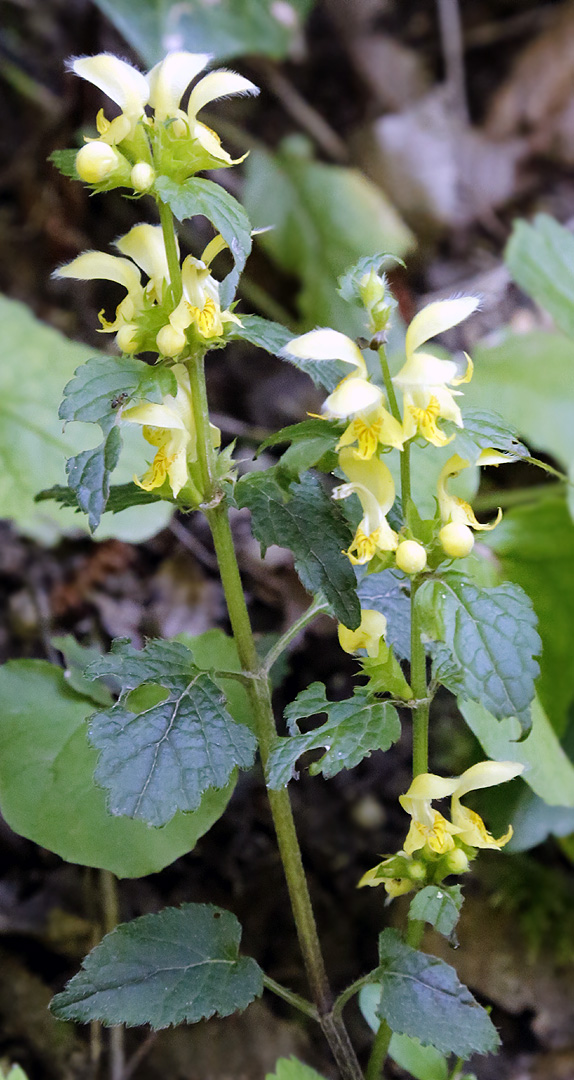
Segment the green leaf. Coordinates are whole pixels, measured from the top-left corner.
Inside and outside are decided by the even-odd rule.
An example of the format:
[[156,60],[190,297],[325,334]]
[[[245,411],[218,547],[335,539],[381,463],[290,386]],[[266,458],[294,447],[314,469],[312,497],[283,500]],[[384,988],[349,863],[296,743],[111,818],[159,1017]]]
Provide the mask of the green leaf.
[[[381,702],[356,690],[353,698],[336,702],[329,701],[326,697],[324,683],[313,683],[296,698],[285,710],[285,718],[292,733],[290,737],[276,739],[268,762],[268,784],[274,791],[285,786],[294,775],[296,760],[307,751],[326,747],[326,753],[309,767],[313,776],[320,772],[329,779],[344,769],[353,768],[374,750],[385,750],[400,737],[401,727],[397,712],[389,702]],[[318,728],[304,734],[300,733],[296,721],[319,713],[327,713],[327,721]]]
[[89,526],[92,531],[96,529],[107,504],[110,488],[110,478],[118,463],[122,445],[122,441],[119,429],[114,426],[101,444],[92,450],[85,450],[69,459],[66,466],[69,485],[76,496],[79,508],[88,515]]
[[287,450],[280,457],[276,472],[277,476],[285,477],[287,483],[299,479],[300,475],[317,464],[328,455],[321,466],[323,470],[331,472],[337,465],[337,458],[333,451],[340,437],[342,425],[319,419],[310,419],[282,429],[267,437],[258,447],[256,456],[270,447],[287,442],[291,444]]
[[234,297],[238,281],[251,249],[251,224],[243,208],[222,186],[204,178],[193,178],[179,184],[162,175],[155,181],[155,189],[162,199],[167,203],[178,220],[182,221],[197,215],[205,216],[222,236],[231,251],[234,261],[234,268],[220,285],[220,300],[223,308],[228,307]]
[[192,814],[179,814],[162,830],[151,829],[142,822],[111,816],[106,809],[104,792],[92,780],[98,754],[87,742],[87,718],[94,709],[94,700],[75,692],[67,682],[63,670],[39,659],[12,661],[0,668],[0,694],[3,704],[0,720],[0,809],[9,826],[17,833],[53,852],[69,862],[107,869],[120,877],[138,877],[157,872],[193,848],[198,840],[222,814],[233,790],[233,782],[223,791],[210,791],[204,795],[199,808]]
[[429,885],[416,894],[411,902],[408,915],[409,919],[424,921],[432,925],[439,933],[452,940],[455,927],[458,921],[463,901],[462,891],[459,883],[452,886],[443,886]]
[[[389,1055],[399,1066],[418,1080],[448,1080],[449,1072],[447,1059],[432,1046],[422,1046],[418,1039],[404,1035],[393,1033],[389,1046]],[[380,1022],[377,1010],[381,995],[381,986],[375,983],[371,983],[362,987],[358,998],[361,1011],[366,1021],[375,1033],[379,1030]]]
[[309,359],[296,358],[284,353],[283,350],[296,335],[282,325],[255,315],[245,315],[241,313],[241,327],[231,325],[228,335],[229,340],[245,340],[256,346],[264,349],[268,352],[285,360],[309,376],[317,386],[324,388],[330,393],[335,387],[348,373],[348,366],[337,360],[320,361]]
[[399,662],[395,656],[392,647],[386,645],[384,640],[381,640],[377,657],[362,658],[360,662],[363,672],[369,680],[366,686],[368,693],[381,694],[387,693],[406,701],[413,697],[413,691],[406,679]]
[[129,0],[95,0],[98,6],[150,66],[162,59],[168,48],[207,53],[219,60],[249,54],[263,54],[279,59],[287,54],[292,42],[300,34],[304,20],[312,6],[313,0],[289,0],[285,8],[277,9],[267,0],[221,0],[216,4],[207,4],[202,0],[187,0],[184,6],[172,0],[139,0],[137,7]]
[[266,1076],[265,1080],[325,1080],[315,1070],[299,1061],[292,1055],[289,1059],[285,1058],[279,1059],[276,1063],[275,1072]]
[[424,954],[404,944],[396,930],[387,929],[380,935],[379,944],[382,992],[377,1011],[379,1017],[387,1021],[393,1032],[417,1037],[423,1045],[430,1044],[444,1054],[453,1053],[465,1059],[475,1052],[484,1054],[495,1050],[500,1042],[498,1034],[487,1013],[476,1001],[468,989],[460,982],[454,969],[439,958]]
[[87,666],[101,655],[99,650],[96,646],[86,647],[81,645],[72,635],[55,636],[51,637],[51,644],[62,653],[65,662],[64,677],[68,685],[79,694],[91,700],[97,705],[112,705],[113,701],[110,691],[102,681],[90,681],[84,677],[84,672]]
[[[340,276],[337,289],[345,301],[351,302],[356,301],[361,302],[360,284],[364,276],[374,270],[376,274],[380,275],[389,262],[405,266],[405,262],[395,254],[390,254],[386,252],[380,252],[373,255],[362,257]],[[389,295],[389,304],[396,304],[393,298]]]
[[[87,531],[87,524],[71,509],[61,510],[46,503],[35,504],[36,491],[54,484],[66,485],[64,461],[93,443],[92,432],[80,424],[68,425],[64,433],[58,411],[64,385],[71,380],[75,370],[89,358],[102,366],[102,372],[115,363],[121,367],[121,360],[102,355],[94,359],[93,350],[72,342],[52,328],[38,321],[24,305],[0,296],[0,319],[2,327],[4,361],[0,366],[0,517],[13,518],[21,531],[51,544],[64,531]],[[114,536],[130,541],[147,539],[164,527],[171,513],[171,506],[162,505],[154,507],[136,506],[115,522],[110,521],[100,528],[99,539]],[[140,472],[145,456],[145,443],[136,425],[127,425],[123,457],[116,474],[121,481],[130,480],[134,472]],[[98,392],[97,380],[91,390]]]
[[520,435],[534,452],[543,452],[553,456],[566,469],[574,457],[574,427],[572,420],[574,405],[574,382],[571,377],[574,364],[574,343],[559,333],[537,332],[520,335],[508,335],[499,345],[488,347],[480,344],[473,349],[475,369],[472,381],[465,389],[465,403],[467,407],[488,410],[494,401],[498,412],[519,431]]
[[[541,844],[550,836],[561,838],[574,835],[574,807],[550,806],[530,789],[523,784],[520,784],[520,792],[510,814],[510,818],[513,828],[513,835],[505,849],[507,853],[523,852]],[[509,819],[509,806],[505,805],[505,821],[501,823],[503,830]]]
[[274,544],[290,548],[294,555],[296,570],[305,588],[312,594],[322,593],[339,621],[351,629],[356,629],[361,619],[354,572],[348,559],[342,552],[351,542],[350,530],[337,506],[327,495],[316,477],[307,474],[299,485],[294,486],[291,497],[286,500],[285,494],[270,471],[263,473],[251,473],[236,484],[235,497],[239,507],[247,507],[251,510],[253,532],[264,548]]
[[167,908],[157,914],[149,914],[118,926],[85,958],[81,970],[52,1001],[51,1010],[59,1019],[86,1022],[98,1020],[108,1025],[123,1024],[131,1026],[149,1024],[154,1031],[183,1023],[194,1023],[215,1015],[226,1016],[243,1009],[263,992],[263,974],[254,959],[238,956],[242,928],[233,914],[213,905],[185,904],[178,908]]
[[452,692],[483,703],[498,720],[517,717],[524,732],[531,727],[530,706],[535,694],[534,680],[539,673],[539,666],[534,657],[540,653],[541,645],[536,628],[536,618],[529,599],[519,586],[509,583],[486,589],[478,587],[456,572],[447,572],[442,579],[423,583],[417,595],[426,634],[433,640],[443,643],[435,652],[435,674]]
[[[114,675],[121,681],[122,693],[112,709],[95,714],[90,721],[89,738],[100,754],[94,780],[109,791],[110,812],[146,821],[158,827],[169,821],[178,810],[189,811],[197,809],[206,790],[223,788],[229,781],[236,766],[249,767],[253,762],[256,743],[254,736],[243,724],[237,724],[224,706],[222,694],[212,679],[195,665],[188,649],[178,642],[150,641],[143,650],[138,651],[122,639],[113,643],[111,652],[91,665],[85,674],[96,677]],[[143,705],[132,700],[132,692],[150,684],[165,689],[163,700]]]
[[[145,491],[132,482],[127,484],[110,486],[104,512],[109,512],[115,514],[135,506],[145,506],[162,500],[163,496],[155,489],[151,491]],[[61,506],[75,508],[76,512],[80,512],[77,494],[70,488],[55,484],[52,488],[39,492],[35,497],[36,502],[51,500],[58,502]],[[172,502],[171,491],[169,501]]]
[[574,528],[564,498],[550,498],[509,510],[498,527],[480,541],[496,554],[496,565],[502,576],[519,584],[531,599],[537,617],[542,646],[537,690],[542,704],[555,730],[561,735],[566,729],[569,709],[574,698],[574,666],[571,661],[574,632]]
[[524,221],[515,221],[513,233],[505,251],[505,261],[515,282],[531,297],[535,300],[552,316],[558,327],[568,335],[574,338],[574,238],[569,230],[548,215],[538,214],[531,225]]
[[245,205],[255,227],[275,227],[259,237],[259,243],[284,271],[297,277],[302,283],[297,303],[307,326],[326,325],[351,333],[363,332],[364,316],[342,302],[338,292],[338,278],[359,258],[386,250],[394,255],[403,255],[414,247],[413,236],[383,192],[356,170],[317,162],[310,158],[308,146],[297,136],[284,141],[275,156],[259,148],[251,152],[246,165]]
[[235,640],[219,628],[209,630],[198,636],[193,636],[183,633],[178,635],[175,640],[179,641],[190,650],[195,664],[201,670],[209,671],[213,680],[225,695],[227,707],[236,722],[244,725],[254,731],[255,725],[252,706],[246,688],[238,680],[220,677],[215,674],[216,669],[238,672],[242,670]]
[[510,718],[501,722],[492,715],[484,705],[459,698],[458,705],[468,725],[482,746],[489,758],[501,761],[511,760],[524,763],[526,768],[522,778],[534,792],[551,805],[574,807],[574,766],[563,749],[539,701],[535,698],[531,706],[532,728],[527,738],[520,741],[520,726],[517,719]]
[[62,175],[72,179],[78,180],[80,179],[76,170],[75,163],[78,152],[78,149],[62,149],[53,151],[49,156],[48,159]]
[[494,449],[521,458],[528,458],[530,453],[528,449],[520,440],[516,431],[512,425],[508,424],[494,412],[470,409],[463,412],[464,429],[458,429],[453,425],[449,425],[450,430],[456,434],[456,451],[460,456],[469,460],[471,464],[475,464],[481,451],[485,449]]
[[404,575],[399,571],[391,569],[372,574],[364,574],[361,569],[359,575],[358,594],[362,609],[369,609],[381,612],[387,619],[387,630],[385,639],[393,648],[397,655],[403,659],[410,659],[410,598],[408,594],[408,583]]

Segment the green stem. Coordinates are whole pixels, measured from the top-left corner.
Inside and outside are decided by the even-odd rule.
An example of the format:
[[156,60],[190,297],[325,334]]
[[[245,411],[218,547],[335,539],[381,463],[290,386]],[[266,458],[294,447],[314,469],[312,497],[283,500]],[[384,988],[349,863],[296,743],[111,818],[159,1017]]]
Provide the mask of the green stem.
[[[402,419],[389,367],[384,345],[381,345],[378,351],[384,383],[391,412],[398,423],[402,424]],[[403,447],[400,457],[401,489],[401,498],[404,513],[411,495],[410,458],[410,445],[408,441]]]
[[429,710],[428,691],[426,673],[426,655],[416,601],[417,590],[423,582],[419,579],[413,577],[411,585],[411,662],[410,681],[416,703],[412,713],[413,727],[413,777],[428,771],[428,748]]
[[387,1056],[392,1033],[391,1029],[384,1019],[380,1025],[375,1038],[365,1074],[366,1080],[381,1080],[384,1065]]
[[264,987],[315,1021],[319,1022],[319,1015],[317,1009],[313,1004],[294,992],[278,983],[267,975],[263,975],[263,979]]
[[315,600],[307,609],[299,619],[295,621],[268,652],[264,659],[263,667],[266,672],[269,672],[277,660],[289,645],[305,627],[311,623],[318,615],[328,610],[328,606],[324,601]]
[[[267,672],[261,668],[256,649],[237,561],[226,504],[216,486],[215,456],[210,439],[208,406],[202,355],[189,359],[188,365],[197,438],[198,458],[205,500],[203,507],[211,530],[232,629],[242,667],[246,674],[252,677],[248,689],[262,764],[265,770],[276,731],[272,709],[270,687]],[[324,1032],[344,1080],[362,1080],[362,1074],[347,1034],[341,1021],[334,1020],[330,1012],[332,998],[322,955],[288,793],[285,789],[279,791],[267,791],[299,940],[312,993]]]
[[182,295],[182,286],[181,271],[172,211],[169,206],[158,199],[157,204],[163,234],[174,304],[178,304]]
[[372,984],[373,980],[372,973],[361,977],[347,987],[337,998],[333,1006],[333,1015],[336,1016],[342,1013],[345,1006],[351,998],[355,996],[364,986]]

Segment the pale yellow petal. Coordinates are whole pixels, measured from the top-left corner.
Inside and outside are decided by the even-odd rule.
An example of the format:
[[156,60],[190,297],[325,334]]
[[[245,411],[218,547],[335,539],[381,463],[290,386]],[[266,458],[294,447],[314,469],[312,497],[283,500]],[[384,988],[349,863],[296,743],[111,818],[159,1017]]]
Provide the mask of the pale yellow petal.
[[366,378],[368,374],[363,356],[357,345],[349,338],[340,332],[329,329],[318,329],[309,332],[289,342],[282,350],[283,355],[304,359],[329,360],[338,359],[360,370],[361,374]]
[[458,799],[468,792],[493,786],[510,781],[521,774],[524,770],[524,764],[507,761],[493,761],[489,760],[477,763],[469,768],[459,777],[454,794]]
[[136,116],[142,115],[149,98],[149,87],[144,75],[130,64],[111,54],[104,53],[88,57],[80,57],[71,61],[71,69],[79,76],[96,86],[111,98],[127,115]]
[[322,411],[327,417],[344,418],[351,416],[358,412],[366,411],[380,405],[383,399],[383,394],[379,387],[363,378],[351,376],[342,381],[331,395],[325,400],[322,406]]
[[210,102],[226,96],[251,94],[255,95],[259,93],[259,88],[249,80],[238,74],[228,71],[216,71],[210,73],[200,80],[191,93],[188,108],[188,114],[192,122],[203,107]]
[[84,253],[55,271],[53,276],[59,278],[70,278],[80,280],[90,280],[99,279],[113,281],[124,286],[129,293],[141,291],[141,275],[133,263],[126,259],[111,255],[107,253],[94,251]]
[[159,225],[144,224],[133,226],[129,232],[116,241],[115,246],[125,255],[129,256],[147,274],[155,289],[157,300],[161,295],[162,283],[169,280],[169,272],[162,229]]
[[[131,422],[147,426],[165,429],[185,430],[185,423],[181,416],[172,408],[164,404],[146,402],[123,411],[122,418]],[[174,398],[170,399],[175,402]]]
[[405,345],[407,358],[424,343],[436,336],[457,325],[472,314],[479,307],[479,299],[469,296],[434,302],[425,306],[413,319],[407,331]]
[[168,118],[175,116],[179,108],[182,96],[195,77],[205,68],[212,58],[209,54],[198,54],[182,51],[169,52],[164,59],[154,66],[146,76],[149,87],[149,103],[154,109],[156,119],[160,122]]

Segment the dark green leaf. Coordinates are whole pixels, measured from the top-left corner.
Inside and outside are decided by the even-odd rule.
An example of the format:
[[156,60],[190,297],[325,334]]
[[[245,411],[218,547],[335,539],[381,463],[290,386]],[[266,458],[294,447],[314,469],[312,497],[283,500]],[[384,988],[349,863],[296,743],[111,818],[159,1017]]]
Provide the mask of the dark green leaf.
[[[133,483],[110,486],[108,499],[105,508],[105,512],[117,513],[134,506],[141,506],[150,504],[163,500],[157,489],[150,491],[144,490]],[[61,506],[74,508],[78,513],[80,509],[77,494],[70,488],[55,484],[52,488],[39,492],[35,498],[36,503],[51,500],[58,502]]]
[[569,230],[548,215],[538,214],[531,225],[523,221],[515,222],[513,234],[506,248],[505,259],[512,276],[520,287],[550,313],[559,328],[574,338],[574,238]]
[[397,698],[407,701],[413,697],[413,691],[406,679],[399,662],[395,656],[392,647],[387,645],[382,639],[379,646],[379,654],[375,657],[367,657],[360,660],[362,670],[369,680],[365,687],[370,694],[389,694]]
[[[417,1080],[448,1080],[449,1074],[447,1059],[432,1046],[423,1046],[418,1039],[393,1032],[389,1046],[389,1056],[404,1070]],[[377,1012],[381,994],[381,985],[376,983],[369,983],[361,988],[358,1000],[361,1011],[366,1021],[374,1032],[378,1032],[381,1022]]]
[[114,704],[110,691],[102,681],[87,680],[84,676],[84,672],[87,666],[101,655],[99,649],[94,646],[83,646],[70,634],[51,637],[51,644],[62,653],[65,662],[64,677],[68,685],[79,694],[91,700],[97,705],[108,706]]
[[149,914],[117,927],[85,959],[81,970],[52,1001],[51,1009],[59,1019],[87,1022],[98,1020],[108,1025],[123,1024],[130,1026],[149,1024],[154,1030],[184,1023],[194,1023],[214,1015],[225,1016],[243,1009],[263,991],[262,971],[253,959],[239,956],[241,928],[234,914],[212,905],[185,904],[178,908],[167,908],[157,914]]
[[358,593],[362,608],[380,611],[387,619],[387,630],[385,639],[402,659],[410,659],[410,599],[407,591],[408,583],[400,571],[388,570],[372,574],[362,574],[362,568],[359,576]]
[[[94,779],[109,791],[110,812],[141,819],[155,826],[164,825],[179,810],[187,811],[196,809],[205,790],[223,788],[229,781],[236,766],[249,767],[253,761],[256,743],[253,734],[243,725],[235,722],[225,707],[222,694],[212,679],[195,665],[189,649],[177,642],[150,641],[139,653],[127,642],[120,640],[113,644],[112,651],[87,668],[87,676],[115,675],[121,682],[122,692],[119,701],[112,709],[93,715],[89,730],[90,741],[101,752]],[[164,700],[140,712],[132,711],[130,693],[145,684],[163,687],[167,695]]]
[[293,40],[301,31],[303,22],[314,0],[289,0],[286,15],[269,4],[269,0],[221,0],[216,4],[207,4],[202,0],[186,0],[185,5],[161,0],[139,0],[136,6],[129,0],[95,0],[101,9],[150,66],[165,57],[168,41],[178,43],[170,47],[197,53],[202,52],[221,59],[249,54],[265,54],[279,59],[286,55]]
[[297,277],[302,286],[297,301],[306,326],[327,325],[352,334],[364,332],[364,319],[355,306],[346,305],[338,293],[338,279],[358,258],[384,250],[401,256],[413,247],[413,237],[381,190],[356,170],[312,161],[309,144],[297,136],[284,141],[276,155],[260,149],[252,151],[246,163],[245,205],[255,227],[275,226],[257,239],[259,243],[284,271]]
[[494,412],[468,409],[463,412],[464,429],[460,430],[451,424],[450,429],[456,436],[456,451],[464,458],[475,464],[481,451],[485,449],[493,449],[521,458],[528,458],[530,452],[520,440],[514,427],[506,422]]
[[337,464],[336,456],[332,454],[341,434],[341,425],[324,420],[313,418],[282,429],[266,438],[258,447],[257,456],[264,450],[281,443],[290,442],[290,446],[280,457],[278,469],[289,482],[299,478],[301,474],[318,463],[327,455],[326,461],[331,467],[323,471],[331,471]]
[[53,151],[49,156],[48,160],[58,169],[61,174],[69,178],[79,180],[75,165],[75,161],[78,153],[78,149],[62,149]]
[[237,723],[245,725],[252,730],[256,730],[252,706],[245,686],[236,679],[225,679],[213,673],[218,670],[240,672],[242,668],[234,638],[227,635],[220,629],[212,629],[194,637],[184,633],[178,635],[176,640],[182,642],[191,652],[196,666],[202,670],[209,671],[214,681],[225,695],[228,709]]
[[301,422],[285,427],[271,434],[259,445],[257,453],[274,446],[286,443],[293,443],[305,439],[323,436],[327,431],[336,442],[341,429],[340,425],[326,420],[312,418]]
[[350,530],[337,506],[327,495],[316,477],[306,475],[300,485],[294,485],[291,497],[286,500],[285,494],[271,472],[251,474],[241,479],[234,490],[238,507],[248,507],[252,513],[253,532],[264,548],[274,544],[290,548],[295,557],[295,567],[304,586],[312,594],[322,593],[339,621],[351,629],[357,628],[361,619],[354,572],[348,559],[342,552],[351,542]]
[[283,1058],[278,1060],[275,1067],[275,1072],[266,1076],[265,1080],[325,1080],[315,1070],[301,1062],[292,1056],[290,1059]]
[[224,188],[210,180],[195,177],[179,184],[166,177],[160,177],[156,180],[155,188],[162,199],[167,203],[178,220],[182,221],[197,215],[205,216],[226,241],[234,259],[234,268],[221,284],[220,289],[221,307],[228,307],[234,297],[239,278],[251,249],[251,225],[243,208]]
[[531,727],[530,705],[534,697],[534,681],[539,673],[539,666],[534,657],[540,653],[541,645],[536,628],[536,618],[529,599],[519,586],[507,583],[488,589],[479,588],[456,572],[445,573],[441,580],[424,582],[417,595],[427,636],[444,644],[435,651],[435,675],[450,689],[468,699],[481,702],[499,720],[516,716],[526,733]]
[[[286,738],[278,738],[271,753],[268,766],[268,784],[274,790],[286,786],[293,776],[297,759],[308,750],[326,748],[326,753],[309,767],[312,774],[322,773],[328,779],[345,768],[353,768],[374,750],[385,750],[400,737],[400,722],[395,708],[388,702],[381,702],[357,690],[353,698],[333,703],[326,698],[324,684],[314,682],[285,709],[285,717],[293,734]],[[295,721],[317,713],[327,713],[328,720],[320,727],[301,735]]]
[[[405,268],[405,262],[395,254],[381,252],[373,255],[362,257],[339,278],[338,290],[345,301],[352,302],[361,300],[360,285],[362,278],[373,270],[380,275],[383,270],[388,268],[388,264],[399,264]],[[393,298],[389,296],[389,302],[394,304]]]
[[142,822],[112,816],[106,809],[104,792],[92,779],[98,756],[87,740],[87,718],[94,710],[94,699],[78,694],[69,685],[61,668],[38,660],[12,661],[0,668],[0,694],[3,705],[0,720],[0,806],[3,817],[14,831],[72,863],[107,869],[120,877],[140,877],[157,872],[193,848],[198,840],[222,814],[233,790],[233,782],[222,791],[210,791],[205,794],[198,809],[190,814],[179,813],[164,829],[151,829]]
[[96,529],[104,512],[109,495],[111,474],[118,464],[122,443],[119,428],[113,427],[102,443],[92,450],[86,450],[68,459],[66,467],[69,485],[76,495],[79,508],[88,515],[89,526],[92,531]]
[[499,1044],[498,1034],[487,1013],[476,1001],[468,989],[460,982],[454,969],[439,958],[424,954],[404,944],[396,930],[387,929],[380,935],[379,944],[382,994],[378,1007],[378,1017],[387,1021],[393,1032],[417,1037],[423,1045],[430,1044],[444,1054],[453,1053],[465,1059],[475,1052],[484,1054],[494,1051]]
[[435,927],[437,931],[449,939],[453,939],[453,932],[458,920],[463,901],[462,891],[459,883],[452,886],[443,886],[429,885],[416,894],[411,902],[408,915],[409,919],[421,920],[430,924]]

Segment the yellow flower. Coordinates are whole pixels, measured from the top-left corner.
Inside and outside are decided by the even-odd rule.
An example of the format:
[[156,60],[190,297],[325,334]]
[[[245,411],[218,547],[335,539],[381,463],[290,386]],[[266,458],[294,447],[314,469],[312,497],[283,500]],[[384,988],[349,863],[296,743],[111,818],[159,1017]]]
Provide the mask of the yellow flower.
[[287,356],[320,361],[338,359],[356,370],[343,379],[323,403],[322,414],[326,419],[352,419],[337,445],[337,450],[358,442],[357,456],[368,461],[376,452],[379,445],[396,447],[401,450],[406,438],[402,426],[383,405],[384,397],[382,390],[369,380],[366,364],[363,356],[357,345],[345,335],[331,329],[318,329],[292,340],[282,351]]
[[[461,471],[468,467],[470,463],[459,455],[455,453],[444,465],[439,475],[437,486],[438,503],[441,519],[445,525],[453,524],[469,526],[476,530],[490,530],[496,527],[503,515],[500,507],[497,516],[493,522],[484,524],[479,523],[475,516],[471,506],[462,498],[450,494],[447,489],[447,484],[450,479],[459,475]],[[511,458],[493,451],[483,451],[479,457],[477,464],[498,464]]]
[[147,492],[161,486],[168,479],[173,495],[177,496],[188,480],[188,461],[193,462],[197,460],[196,434],[192,405],[192,398],[188,372],[183,364],[175,364],[172,370],[177,382],[176,396],[166,395],[161,404],[146,402],[123,410],[122,419],[142,425],[144,438],[157,449],[155,457],[147,472],[139,479],[135,476],[133,481]]
[[145,107],[149,100],[149,85],[144,75],[133,66],[111,54],[98,54],[98,55],[73,58],[68,65],[75,74],[96,86],[121,108],[121,114],[110,122],[106,119],[102,110],[98,113],[97,128],[102,142],[115,145],[132,136],[139,121],[145,118]]
[[396,549],[398,542],[397,533],[391,528],[386,519],[386,515],[394,503],[395,491],[392,475],[386,465],[380,460],[374,457],[367,461],[360,459],[350,448],[344,448],[339,455],[339,463],[350,482],[342,485],[333,491],[333,498],[338,499],[348,498],[351,494],[357,494],[363,510],[363,516],[354,536],[353,542],[346,553],[353,564],[363,564],[369,562],[377,552],[388,552]]
[[338,630],[339,644],[346,653],[353,654],[362,649],[366,649],[368,657],[378,657],[380,642],[386,631],[387,621],[383,613],[370,609],[364,609],[361,613],[361,621],[359,626],[356,630],[352,630],[339,623]]
[[205,151],[223,165],[231,166],[244,160],[246,154],[235,160],[222,148],[219,137],[208,126],[197,120],[197,114],[207,104],[223,97],[259,93],[259,88],[247,79],[234,72],[222,70],[209,73],[196,84],[190,95],[187,113],[190,134],[193,139],[197,140]]
[[404,406],[403,425],[408,439],[418,434],[436,446],[446,445],[450,440],[438,426],[437,421],[441,418],[453,421],[459,428],[463,426],[460,410],[454,399],[460,392],[448,388],[469,381],[472,375],[472,362],[467,355],[467,372],[461,377],[455,361],[440,359],[428,353],[421,352],[419,348],[431,338],[456,325],[475,311],[479,302],[475,297],[462,297],[432,303],[423,308],[413,319],[407,331],[405,344],[406,362],[393,381],[403,394]]
[[476,764],[465,771],[459,779],[458,785],[452,795],[451,810],[452,821],[457,828],[459,841],[469,846],[484,849],[499,849],[509,841],[513,833],[512,825],[505,834],[497,840],[487,831],[483,821],[477,813],[461,805],[460,800],[467,792],[497,785],[513,779],[522,773],[524,768],[522,764],[511,762],[484,761]]
[[[117,282],[127,290],[127,295],[116,308],[115,318],[109,322],[100,311],[101,332],[109,333],[116,332],[118,346],[125,352],[137,351],[137,319],[145,307],[146,300],[152,302],[161,299],[165,287],[169,282],[167,260],[161,227],[143,224],[134,227],[116,242],[116,246],[127,258],[112,255],[102,252],[86,252],[54,272],[55,277],[82,280],[94,280],[99,279]],[[149,276],[149,283],[143,287],[140,269]]]
[[210,272],[211,263],[218,253],[226,247],[226,243],[221,236],[216,236],[206,247],[200,259],[189,256],[184,260],[182,267],[182,280],[183,292],[181,300],[168,319],[174,331],[184,332],[192,323],[201,337],[209,340],[223,335],[224,323],[233,322],[241,326],[240,319],[229,311],[221,311],[219,296],[219,285]]
[[[483,821],[476,813],[461,805],[460,799],[470,791],[493,786],[513,779],[523,771],[524,766],[520,763],[485,761],[472,766],[458,778],[443,778],[433,774],[421,774],[415,777],[407,793],[398,799],[412,819],[404,847],[408,855],[426,846],[436,854],[445,854],[455,847],[455,841],[477,848],[501,848],[512,836],[512,827],[500,840],[495,840],[487,831]],[[432,801],[451,796],[451,822],[432,807]]]

